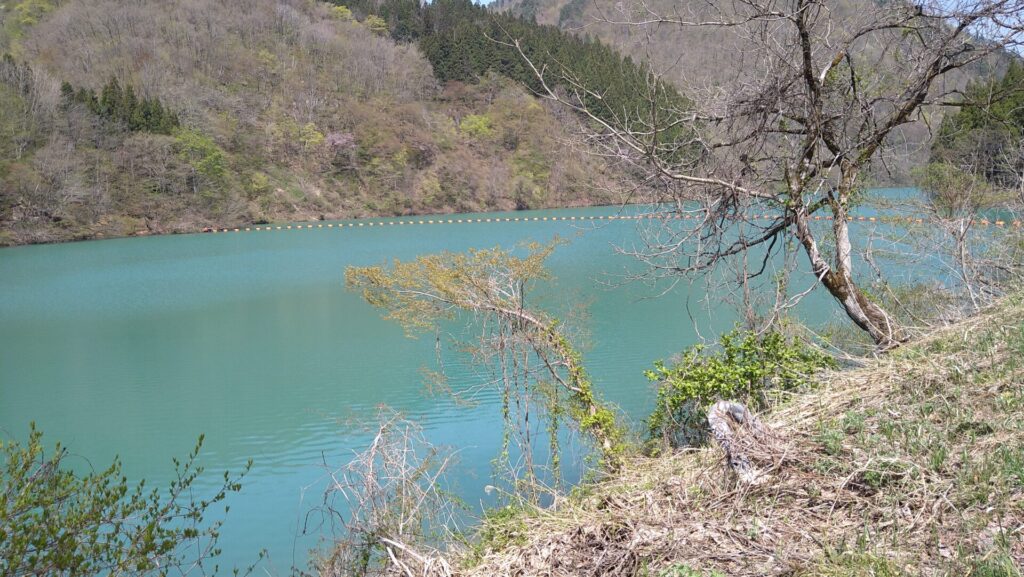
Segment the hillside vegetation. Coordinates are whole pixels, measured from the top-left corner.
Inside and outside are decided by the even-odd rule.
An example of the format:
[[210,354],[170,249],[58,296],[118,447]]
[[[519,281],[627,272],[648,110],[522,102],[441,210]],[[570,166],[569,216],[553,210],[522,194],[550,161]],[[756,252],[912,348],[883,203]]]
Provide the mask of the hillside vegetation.
[[[646,64],[686,95],[697,101],[714,101],[721,93],[740,92],[763,76],[779,72],[760,69],[761,39],[739,32],[736,26],[696,25],[692,23],[729,21],[730,11],[742,6],[723,2],[677,2],[673,0],[496,0],[495,10],[524,17],[586,37],[597,39],[637,62]],[[913,185],[913,169],[928,162],[930,149],[946,111],[939,107],[929,107],[913,122],[899,128],[887,141],[888,147],[883,159],[873,167],[873,185]],[[866,18],[888,3],[865,0],[839,0],[828,3],[829,21],[837,24],[830,33],[836,46]],[[973,82],[985,81],[1003,74],[1013,56],[1002,54],[953,72],[943,81],[942,90],[964,89]],[[914,57],[901,51],[898,45],[873,45],[861,42],[853,56],[862,62],[879,61],[881,65],[872,69],[880,84],[897,85],[905,79],[887,73],[886,63]],[[791,40],[780,37],[776,41],[785,43]]]
[[[5,56],[0,72],[0,243],[40,242],[101,236],[191,231],[207,226],[230,226],[263,221],[566,206],[609,202],[601,166],[590,156],[568,147],[567,123],[508,79],[486,74],[442,86],[434,79],[431,65],[414,45],[394,42],[375,19],[356,21],[347,9],[305,0],[143,0],[126,4],[112,0],[24,0],[0,8]],[[137,103],[138,117],[103,109],[104,90],[115,83]],[[143,123],[143,102],[153,111],[157,106],[175,121],[162,127]]]
[[[755,74],[741,44],[719,28],[609,23],[636,19],[640,6],[581,0],[535,0],[500,2],[496,12],[464,0],[441,0],[422,6],[414,0],[227,0],[142,0],[127,4],[110,0],[18,0],[0,8],[0,244],[184,231],[270,221],[573,206],[620,201],[628,173],[576,145],[579,119],[530,95],[542,86],[511,41],[517,38],[526,56],[564,84],[554,88],[577,93],[585,106],[613,124],[648,106],[652,95],[660,108],[686,110],[704,95]],[[910,168],[927,160],[930,126],[938,126],[938,112],[900,131],[896,155],[875,167],[878,182],[910,183]],[[997,60],[975,68],[955,82],[993,75],[1006,67]],[[838,18],[855,17],[860,0],[847,0],[834,7]],[[671,15],[671,4],[647,3],[645,7]],[[652,82],[651,70],[667,72],[661,81]],[[659,135],[662,139],[686,141],[675,133]],[[112,106],[111,92],[124,97]]]
[[816,389],[798,395],[766,418],[775,439],[764,456],[767,475],[760,484],[742,485],[726,471],[720,448],[692,449],[669,457],[633,459],[607,481],[584,488],[549,509],[507,510],[484,521],[483,541],[463,557],[463,568],[453,573],[469,575],[526,575],[761,576],[765,575],[886,576],[936,575],[1019,576],[1024,559],[1024,295],[1019,292],[983,314],[941,330],[913,345],[855,370],[835,371],[822,377]]

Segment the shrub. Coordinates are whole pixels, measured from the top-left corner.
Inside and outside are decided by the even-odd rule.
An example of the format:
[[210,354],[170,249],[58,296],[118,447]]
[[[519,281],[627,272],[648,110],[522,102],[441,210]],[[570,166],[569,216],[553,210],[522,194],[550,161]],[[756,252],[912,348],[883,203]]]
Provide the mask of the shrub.
[[659,384],[656,407],[647,420],[648,433],[651,440],[661,440],[663,446],[674,447],[702,443],[707,433],[706,408],[716,400],[726,399],[744,402],[754,410],[766,408],[771,392],[792,390],[808,384],[811,375],[822,368],[835,366],[834,360],[797,340],[790,341],[779,333],[769,333],[761,337],[754,333],[734,330],[720,337],[720,351],[708,355],[704,345],[696,345],[683,352],[680,362],[668,367],[661,361],[655,362],[654,369],[644,372],[648,379]]
[[371,14],[364,20],[364,24],[372,33],[382,36],[387,34],[389,29],[388,24],[384,19],[376,15]]
[[230,493],[240,490],[239,478],[224,473],[222,485],[206,501],[194,497],[195,482],[203,471],[195,462],[203,437],[185,461],[174,460],[176,473],[168,491],[148,490],[143,483],[129,487],[118,460],[101,472],[76,473],[66,467],[67,450],[58,444],[51,454],[42,447],[41,433],[33,426],[26,444],[10,442],[0,446],[0,576],[38,575],[141,574],[165,575],[179,571],[183,574],[192,566],[218,554],[217,543],[221,522],[207,523],[203,518]]
[[491,136],[494,132],[493,124],[490,118],[486,115],[469,114],[464,117],[460,124],[460,129],[465,133],[474,138],[485,138]]
[[353,14],[351,10],[346,6],[342,5],[337,5],[332,8],[332,12],[335,18],[347,22],[351,22],[353,19]]

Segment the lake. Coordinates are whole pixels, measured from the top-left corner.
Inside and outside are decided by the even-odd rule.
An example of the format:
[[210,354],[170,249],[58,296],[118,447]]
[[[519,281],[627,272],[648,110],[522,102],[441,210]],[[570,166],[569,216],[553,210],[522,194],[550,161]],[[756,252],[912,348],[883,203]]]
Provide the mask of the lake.
[[[270,552],[269,568],[283,574],[295,563],[304,568],[309,548],[318,544],[317,531],[302,535],[307,513],[322,500],[326,465],[338,466],[368,439],[352,421],[371,417],[382,402],[421,422],[431,440],[461,450],[455,481],[463,497],[473,506],[481,504],[501,435],[499,401],[485,395],[468,407],[424,391],[421,367],[435,367],[434,338],[411,339],[342,285],[345,266],[376,264],[444,250],[513,246],[526,240],[547,241],[557,235],[568,241],[548,261],[555,280],[543,290],[541,304],[559,311],[586,305],[584,361],[601,393],[637,421],[650,410],[655,393],[641,371],[700,340],[694,325],[710,340],[734,324],[734,313],[720,294],[705,300],[703,283],[682,283],[658,299],[665,287],[622,282],[622,275],[639,270],[638,263],[614,249],[639,242],[637,221],[567,220],[619,214],[614,208],[487,214],[486,218],[530,218],[521,221],[369,226],[368,222],[424,220],[432,217],[359,220],[364,226],[288,229],[109,240],[0,249],[0,430],[4,436],[24,439],[31,420],[44,432],[47,446],[58,440],[70,448],[79,466],[103,467],[119,455],[130,479],[146,478],[151,486],[165,486],[173,470],[171,456],[185,457],[201,432],[207,438],[200,462],[208,469],[202,487],[215,486],[219,472],[240,469],[250,457],[255,463],[241,494],[233,497],[223,533],[221,567],[249,565],[263,547]],[[446,362],[454,387],[470,386],[480,378],[457,356]],[[804,305],[804,315],[820,323],[834,309],[820,289]],[[477,214],[439,217],[478,219]],[[799,276],[800,291],[811,283]]]

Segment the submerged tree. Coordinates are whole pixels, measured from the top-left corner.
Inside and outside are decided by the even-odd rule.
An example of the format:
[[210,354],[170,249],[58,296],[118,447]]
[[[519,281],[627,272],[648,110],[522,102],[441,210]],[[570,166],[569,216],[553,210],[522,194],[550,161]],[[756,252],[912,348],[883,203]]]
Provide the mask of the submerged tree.
[[[662,78],[652,73],[637,93],[648,95],[646,107],[622,110],[615,118],[595,107],[604,87],[587,82],[570,66],[537,64],[522,40],[510,35],[507,40],[533,68],[542,95],[578,111],[592,122],[595,137],[608,155],[626,160],[645,170],[653,201],[675,203],[675,212],[691,211],[691,228],[669,217],[636,255],[650,265],[655,275],[703,274],[757,246],[764,250],[763,262],[745,273],[745,280],[762,273],[773,254],[794,242],[809,259],[811,272],[840,305],[848,317],[883,349],[895,346],[907,337],[891,313],[868,295],[858,283],[854,268],[854,244],[848,222],[850,211],[861,199],[872,165],[884,164],[884,150],[900,140],[902,128],[926,117],[928,109],[955,101],[957,70],[984,64],[1020,47],[1024,25],[1024,0],[971,0],[867,3],[856,12],[842,10],[834,0],[742,0],[680,7],[673,14],[658,14],[651,4],[619,5],[622,20],[612,24],[717,29],[733,39],[720,50],[732,50],[743,70],[723,87],[685,87],[693,108],[667,107],[657,94]],[[813,225],[812,220],[829,220],[827,228]]]
[[596,443],[606,466],[614,468],[620,461],[624,443],[624,432],[617,423],[613,412],[599,400],[582,365],[580,355],[571,344],[558,320],[527,305],[527,295],[537,282],[548,277],[543,263],[555,245],[530,245],[528,254],[521,258],[500,249],[472,250],[467,253],[444,253],[419,257],[412,262],[395,262],[389,267],[351,267],[345,272],[348,288],[361,290],[367,302],[386,311],[386,318],[400,323],[409,333],[436,328],[438,323],[465,314],[475,319],[481,335],[470,347],[476,361],[492,369],[503,400],[506,435],[502,459],[507,460],[510,439],[516,442],[522,463],[510,467],[516,480],[526,480],[525,491],[534,491],[539,465],[534,462],[531,419],[546,418],[552,470],[557,474],[559,463],[558,431],[565,416]]

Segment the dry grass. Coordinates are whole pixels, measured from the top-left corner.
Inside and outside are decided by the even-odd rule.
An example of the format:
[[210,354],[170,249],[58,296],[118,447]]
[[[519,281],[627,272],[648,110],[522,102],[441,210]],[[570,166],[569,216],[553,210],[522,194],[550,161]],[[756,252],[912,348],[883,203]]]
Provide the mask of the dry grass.
[[487,521],[484,540],[471,552],[465,552],[461,572],[466,575],[667,575],[1019,575],[1024,553],[1024,296],[1019,294],[981,315],[950,327],[861,369],[825,374],[820,389],[796,398],[765,419],[782,441],[768,458],[772,465],[769,481],[754,487],[740,485],[725,473],[721,450],[713,448],[683,452],[667,458],[634,458],[620,475],[584,489],[551,510],[528,511]]

